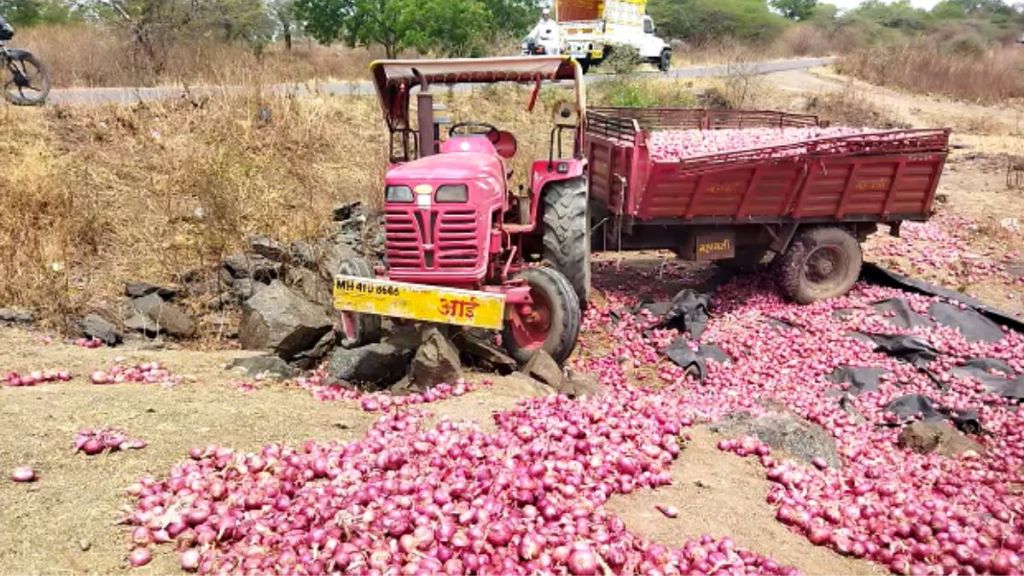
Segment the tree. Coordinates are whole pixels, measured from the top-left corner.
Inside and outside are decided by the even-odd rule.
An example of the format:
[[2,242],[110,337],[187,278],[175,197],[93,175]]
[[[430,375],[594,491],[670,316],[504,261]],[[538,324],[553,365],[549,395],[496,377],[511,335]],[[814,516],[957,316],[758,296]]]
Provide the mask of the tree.
[[71,3],[59,0],[0,0],[0,14],[12,24],[16,26],[28,26],[49,23],[59,23],[71,21],[74,17]]
[[384,47],[387,58],[394,58],[402,51],[413,47],[416,31],[414,17],[418,3],[414,0],[297,0],[295,7],[297,14],[305,23],[305,31],[319,42],[326,45],[342,40],[351,47],[378,45]]
[[471,56],[483,53],[496,32],[496,26],[506,27],[516,32],[527,26],[526,7],[532,5],[532,0],[295,0],[295,10],[307,33],[321,43],[326,44],[341,41],[352,47],[378,45],[383,47],[388,58],[394,58],[404,50],[431,51],[448,56]]
[[809,18],[813,13],[818,4],[818,0],[770,0],[770,5],[788,19],[799,21],[803,21]]
[[752,42],[770,41],[778,37],[787,25],[785,19],[769,10],[765,0],[651,0],[648,6],[649,13],[655,21],[660,31],[669,37],[684,39],[696,45],[727,39]]
[[279,32],[285,44],[286,50],[291,51],[293,44],[293,35],[295,24],[295,5],[294,0],[269,0],[268,8]]

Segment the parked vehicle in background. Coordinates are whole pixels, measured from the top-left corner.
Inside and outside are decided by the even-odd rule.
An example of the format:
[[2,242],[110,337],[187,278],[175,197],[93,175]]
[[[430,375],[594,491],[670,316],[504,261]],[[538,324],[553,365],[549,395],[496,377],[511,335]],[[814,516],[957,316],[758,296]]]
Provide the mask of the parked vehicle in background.
[[45,67],[39,59],[26,50],[5,47],[5,43],[14,37],[14,29],[6,20],[0,17],[0,65],[7,73],[3,79],[3,88],[4,98],[13,104],[29,106],[43,104],[50,90],[51,85],[49,76]]
[[[646,13],[647,0],[555,0],[553,7],[554,19],[558,25],[558,39],[561,53],[571,56],[578,61],[585,72],[591,67],[600,65],[616,48],[628,47],[636,50],[642,61],[655,65],[659,70],[668,71],[671,65],[671,49],[668,43],[657,36],[653,20]],[[524,41],[523,52],[526,56],[550,53],[538,39],[531,36]]]

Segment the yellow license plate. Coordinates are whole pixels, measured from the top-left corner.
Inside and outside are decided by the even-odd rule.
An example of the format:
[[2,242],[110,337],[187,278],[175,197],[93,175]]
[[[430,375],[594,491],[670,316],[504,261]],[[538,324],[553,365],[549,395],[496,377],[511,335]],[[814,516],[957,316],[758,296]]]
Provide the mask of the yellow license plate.
[[504,322],[505,295],[483,292],[346,276],[336,276],[334,282],[333,292],[334,306],[339,310],[422,321],[499,330]]

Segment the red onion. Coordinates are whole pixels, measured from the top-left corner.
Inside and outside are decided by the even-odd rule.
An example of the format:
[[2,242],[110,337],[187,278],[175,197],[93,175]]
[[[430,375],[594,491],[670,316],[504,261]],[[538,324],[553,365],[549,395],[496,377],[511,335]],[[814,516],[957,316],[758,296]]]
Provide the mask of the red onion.
[[129,556],[129,564],[133,567],[140,567],[149,563],[152,558],[151,553],[148,548],[143,547],[139,547],[132,550]]
[[36,474],[32,467],[28,466],[19,466],[14,469],[11,475],[12,482],[21,483],[25,483],[34,482],[37,478]]

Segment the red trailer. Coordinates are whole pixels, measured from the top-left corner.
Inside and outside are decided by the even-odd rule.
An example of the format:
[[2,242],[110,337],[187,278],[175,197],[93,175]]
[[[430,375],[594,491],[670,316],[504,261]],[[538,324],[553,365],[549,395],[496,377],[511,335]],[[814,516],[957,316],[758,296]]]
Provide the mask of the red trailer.
[[593,108],[586,115],[585,156],[589,165],[590,210],[595,233],[595,250],[672,249],[685,259],[718,261],[727,266],[744,267],[761,262],[769,252],[781,255],[778,269],[783,290],[796,301],[805,303],[845,293],[858,278],[861,264],[860,243],[883,222],[898,236],[900,222],[926,220],[931,214],[935,193],[948,151],[949,130],[940,129],[873,132],[688,158],[670,162],[653,160],[648,144],[652,131],[665,130],[828,126],[814,116],[765,111],[716,111],[670,108],[647,109]]

